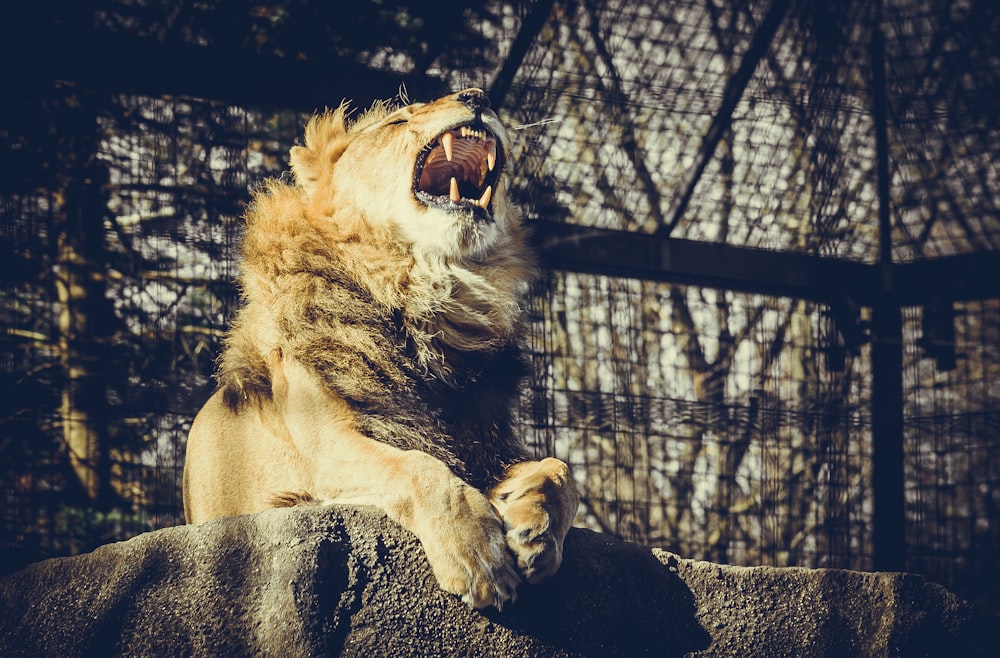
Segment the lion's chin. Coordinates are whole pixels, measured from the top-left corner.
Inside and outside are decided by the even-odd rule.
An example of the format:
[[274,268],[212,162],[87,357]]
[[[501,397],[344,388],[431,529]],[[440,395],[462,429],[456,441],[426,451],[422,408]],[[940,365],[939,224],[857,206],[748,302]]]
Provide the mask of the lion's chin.
[[420,204],[423,208],[409,221],[400,222],[399,227],[406,241],[410,243],[415,251],[426,257],[434,257],[448,259],[477,259],[485,257],[502,237],[501,226],[488,211],[481,208],[470,208],[463,205],[452,206],[435,204]]

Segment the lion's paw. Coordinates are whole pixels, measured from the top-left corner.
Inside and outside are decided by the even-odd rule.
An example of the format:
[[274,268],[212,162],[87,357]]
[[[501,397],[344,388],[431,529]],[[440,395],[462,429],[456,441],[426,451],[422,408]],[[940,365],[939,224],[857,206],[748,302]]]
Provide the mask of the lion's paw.
[[442,589],[461,597],[464,602],[477,610],[493,606],[500,610],[505,602],[514,600],[520,580],[513,558],[508,549],[501,520],[494,509],[480,492],[463,484],[449,499],[447,508],[433,520],[434,529],[421,539],[433,571]]
[[511,524],[506,533],[507,545],[516,557],[518,568],[527,583],[534,584],[544,581],[557,571],[562,561],[562,550],[561,543],[551,530],[549,515],[540,506],[526,505],[521,510],[516,503],[511,508],[507,518]]
[[576,513],[579,499],[566,465],[559,460],[548,458],[541,461],[518,464],[509,469],[506,478],[491,491],[490,500],[503,519],[506,532],[507,545],[516,558],[519,571],[527,583],[536,584],[547,579],[557,571],[562,562],[562,549],[563,541]]

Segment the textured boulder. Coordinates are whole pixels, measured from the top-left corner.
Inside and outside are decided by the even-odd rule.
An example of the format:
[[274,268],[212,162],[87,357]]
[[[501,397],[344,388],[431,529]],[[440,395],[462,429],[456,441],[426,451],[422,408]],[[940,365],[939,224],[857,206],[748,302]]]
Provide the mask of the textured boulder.
[[417,540],[372,510],[318,506],[286,509],[153,532],[82,555],[37,563],[0,579],[0,656],[164,655],[371,656],[731,656],[990,656],[995,637],[988,622],[966,603],[918,576],[825,570],[732,567],[693,561],[575,528],[567,540],[564,566],[553,580],[539,587],[522,587],[517,602],[499,611],[476,612],[438,589]]

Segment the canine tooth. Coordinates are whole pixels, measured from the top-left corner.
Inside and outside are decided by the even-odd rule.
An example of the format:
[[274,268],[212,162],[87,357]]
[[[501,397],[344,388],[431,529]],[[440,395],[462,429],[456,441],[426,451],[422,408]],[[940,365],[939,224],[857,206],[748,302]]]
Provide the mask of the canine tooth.
[[486,210],[491,199],[492,193],[492,186],[487,186],[477,203],[478,206]]
[[451,162],[453,158],[453,135],[450,131],[442,134],[440,141],[441,145],[443,148],[447,161]]
[[489,146],[486,157],[488,169],[489,171],[493,171],[496,165],[497,151],[496,143],[492,141],[488,143]]
[[451,201],[456,203],[460,201],[461,197],[459,192],[458,183],[455,177],[451,177],[450,182],[450,190],[449,194]]

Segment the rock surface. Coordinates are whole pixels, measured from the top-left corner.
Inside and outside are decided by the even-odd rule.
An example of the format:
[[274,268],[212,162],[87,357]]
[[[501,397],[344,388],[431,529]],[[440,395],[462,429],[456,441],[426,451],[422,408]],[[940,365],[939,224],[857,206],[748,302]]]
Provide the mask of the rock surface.
[[552,581],[537,587],[522,586],[517,602],[499,611],[475,612],[437,587],[418,541],[373,510],[317,506],[286,509],[153,532],[79,556],[43,561],[0,579],[0,656],[69,656],[254,655],[277,656],[608,656],[990,656],[997,637],[986,617],[942,588],[914,575],[786,568],[741,568],[688,560],[576,528],[568,536],[563,567]]

